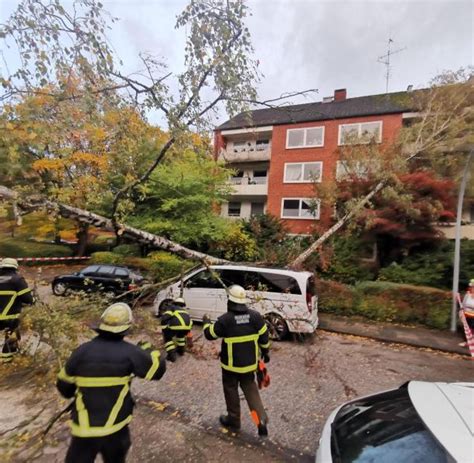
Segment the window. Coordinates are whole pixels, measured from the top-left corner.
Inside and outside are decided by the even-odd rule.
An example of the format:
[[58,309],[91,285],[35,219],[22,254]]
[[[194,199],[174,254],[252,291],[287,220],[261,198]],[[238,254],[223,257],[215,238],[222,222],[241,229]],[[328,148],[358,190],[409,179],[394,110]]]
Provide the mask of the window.
[[284,183],[302,183],[321,182],[322,176],[322,162],[314,162],[310,163],[285,163]]
[[322,147],[324,144],[324,127],[310,127],[308,128],[292,129],[288,129],[287,132],[286,148],[289,149],[295,148],[318,147]]
[[369,171],[368,167],[361,162],[353,162],[351,166],[347,161],[337,161],[336,170],[336,180],[339,181],[346,179],[347,177],[354,176],[357,178],[367,178],[368,172]]
[[115,275],[119,277],[128,277],[129,275],[128,271],[124,269],[118,268],[115,271]]
[[241,211],[241,203],[239,202],[229,202],[228,205],[228,216],[239,217],[240,217]]
[[246,151],[248,147],[247,148],[247,143],[246,141],[243,141],[239,142],[233,142],[233,151],[234,153],[238,153]]
[[99,266],[95,265],[93,266],[89,266],[80,272],[83,275],[92,275],[98,272]]
[[339,125],[339,145],[358,144],[370,143],[372,141],[380,143],[382,139],[382,121],[376,121],[372,122],[351,124],[343,124]]
[[[207,270],[203,270],[189,279],[185,283],[185,287],[190,288],[217,288],[222,289],[222,286],[216,278]],[[219,270],[214,270],[212,271],[219,274]]]
[[256,184],[266,184],[267,182],[267,170],[255,170],[253,173],[253,178],[251,182],[251,183]]
[[114,272],[114,267],[106,266],[100,266],[98,273],[102,276],[112,276],[112,275]]
[[237,170],[232,176],[230,180],[231,183],[234,184],[238,185],[242,184],[243,176],[243,171]]
[[264,212],[264,203],[252,202],[251,205],[251,215],[256,215],[263,214]]
[[[314,205],[315,201],[307,198],[282,198],[282,211],[281,218],[306,219],[319,219],[320,211],[320,205],[318,200]],[[317,206],[312,211],[312,206]]]
[[344,462],[349,461],[365,462],[372,461],[397,462],[415,462],[449,463],[454,461],[447,451],[432,434],[418,414],[410,399],[407,388],[406,387],[391,391],[364,398],[343,406],[336,415],[332,424],[331,441],[331,451],[334,461]]

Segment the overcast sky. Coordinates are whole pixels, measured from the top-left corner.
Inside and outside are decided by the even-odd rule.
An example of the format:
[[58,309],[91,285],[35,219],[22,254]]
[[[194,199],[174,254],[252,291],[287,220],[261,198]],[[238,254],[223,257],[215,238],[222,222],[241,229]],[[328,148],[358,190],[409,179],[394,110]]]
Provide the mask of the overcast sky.
[[[320,92],[311,99],[319,100],[332,94],[335,88],[347,88],[348,97],[385,92],[385,66],[377,62],[378,58],[386,53],[388,37],[394,39],[393,49],[405,48],[393,56],[389,91],[404,90],[410,83],[417,87],[426,85],[433,76],[446,69],[455,69],[473,64],[474,30],[473,3],[468,0],[429,0],[411,1],[375,0],[371,1],[275,0],[247,0],[253,15],[248,21],[255,49],[255,56],[259,61],[264,77],[259,89],[260,99],[271,98],[290,91],[317,88]],[[110,37],[115,48],[130,71],[138,67],[136,57],[139,51],[149,51],[164,57],[172,71],[182,69],[184,32],[174,30],[175,18],[187,1],[181,0],[104,0],[105,8],[119,18]],[[0,16],[3,22],[17,2],[10,0],[0,0],[1,7]]]

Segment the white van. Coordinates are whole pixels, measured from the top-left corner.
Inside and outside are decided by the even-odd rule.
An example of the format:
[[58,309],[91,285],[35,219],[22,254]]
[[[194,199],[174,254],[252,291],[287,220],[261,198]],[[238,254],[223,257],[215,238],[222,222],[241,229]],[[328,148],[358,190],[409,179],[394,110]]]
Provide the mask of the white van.
[[249,307],[261,313],[265,318],[269,326],[272,339],[283,339],[289,332],[296,333],[313,333],[318,325],[317,298],[315,294],[313,275],[309,272],[299,272],[281,269],[241,266],[237,265],[212,265],[209,270],[204,267],[192,270],[179,281],[158,292],[154,302],[155,313],[158,317],[167,307],[171,300],[182,295],[192,318],[201,321],[204,314],[208,314],[213,321],[227,311],[227,297],[225,289],[215,276],[216,273],[226,286],[237,284],[247,289],[247,295],[250,300]]

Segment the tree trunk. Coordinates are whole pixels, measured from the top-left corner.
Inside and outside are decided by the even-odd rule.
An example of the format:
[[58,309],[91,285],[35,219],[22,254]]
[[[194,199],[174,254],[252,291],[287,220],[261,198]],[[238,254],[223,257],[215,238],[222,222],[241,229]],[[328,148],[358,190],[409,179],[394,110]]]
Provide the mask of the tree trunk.
[[385,180],[378,183],[371,192],[368,193],[356,206],[329,229],[309,247],[288,265],[293,269],[300,269],[308,257],[320,247],[333,235],[341,228],[377,194],[381,190],[386,186],[386,182]]
[[[59,203],[55,203],[44,198],[32,197],[21,200],[17,198],[16,192],[10,189],[0,185],[0,199],[11,201],[18,200],[17,206],[24,212],[30,212],[42,209],[57,211],[62,217],[79,221],[83,224],[86,224],[106,230],[114,232],[115,229],[111,220],[107,218],[85,210]],[[185,247],[179,244],[162,237],[122,224],[118,224],[119,232],[122,237],[137,243],[149,245],[151,247],[156,247],[175,254],[187,259],[202,261],[204,260],[210,264],[226,263],[230,261],[224,259],[220,259]]]
[[79,222],[78,225],[79,229],[77,233],[78,242],[77,247],[76,254],[78,257],[82,257],[85,255],[88,243],[89,235],[89,224]]

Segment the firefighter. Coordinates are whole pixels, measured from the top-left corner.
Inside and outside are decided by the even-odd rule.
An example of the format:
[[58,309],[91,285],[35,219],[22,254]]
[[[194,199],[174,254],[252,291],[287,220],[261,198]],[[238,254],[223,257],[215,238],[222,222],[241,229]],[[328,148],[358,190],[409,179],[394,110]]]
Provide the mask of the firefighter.
[[23,304],[33,304],[33,297],[31,291],[23,277],[17,273],[18,267],[18,262],[12,258],[4,258],[0,263],[0,330],[5,330],[5,339],[0,358],[2,362],[10,362],[19,349],[19,342],[21,338],[19,329],[21,312]]
[[136,376],[150,380],[159,380],[166,371],[166,361],[160,357],[160,351],[152,349],[151,343],[141,342],[136,346],[123,340],[133,322],[131,309],[127,304],[119,302],[111,305],[102,314],[100,324],[94,328],[98,334],[95,338],[76,349],[58,375],[57,388],[65,398],[74,398],[71,410],[71,427],[72,439],[66,457],[66,463],[93,463],[97,454],[101,453],[104,463],[116,463],[125,462],[127,452],[131,444],[128,426],[131,420],[134,403],[130,391],[132,377]]
[[248,302],[244,288],[234,284],[227,290],[228,296],[227,313],[219,317],[213,325],[206,314],[203,318],[205,339],[212,340],[223,338],[220,354],[224,394],[227,408],[227,415],[221,415],[219,419],[223,426],[234,432],[239,431],[241,425],[240,406],[238,387],[242,389],[249,407],[252,418],[257,426],[259,436],[268,436],[267,426],[268,418],[261,400],[255,378],[255,374],[260,356],[269,363],[269,337],[267,327],[262,317],[258,312],[248,309],[246,305]]
[[172,301],[170,308],[165,311],[161,317],[161,322],[164,341],[167,354],[167,360],[174,362],[176,361],[176,352],[181,356],[185,354],[186,340],[186,336],[189,334],[192,327],[192,321],[185,307],[185,302],[183,298],[180,297]]

